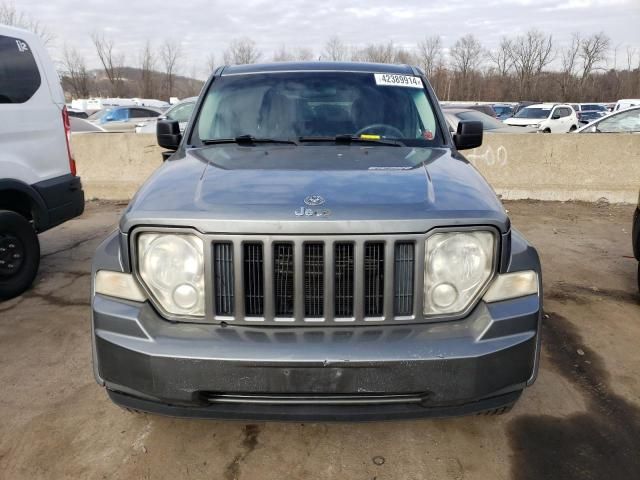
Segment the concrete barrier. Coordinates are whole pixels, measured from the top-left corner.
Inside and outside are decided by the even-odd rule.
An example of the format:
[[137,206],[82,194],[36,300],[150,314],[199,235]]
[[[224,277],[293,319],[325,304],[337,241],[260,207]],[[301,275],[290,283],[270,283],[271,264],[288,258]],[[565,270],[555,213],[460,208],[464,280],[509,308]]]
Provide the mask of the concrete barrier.
[[[640,135],[618,134],[569,134],[565,135],[545,134],[487,134],[481,147],[464,153],[504,199],[570,200],[595,201],[604,198],[613,203],[636,203],[640,187]],[[74,134],[72,142],[79,173],[82,177],[87,198],[114,200],[128,200],[155,169],[162,163],[161,153],[154,136],[119,133]]]

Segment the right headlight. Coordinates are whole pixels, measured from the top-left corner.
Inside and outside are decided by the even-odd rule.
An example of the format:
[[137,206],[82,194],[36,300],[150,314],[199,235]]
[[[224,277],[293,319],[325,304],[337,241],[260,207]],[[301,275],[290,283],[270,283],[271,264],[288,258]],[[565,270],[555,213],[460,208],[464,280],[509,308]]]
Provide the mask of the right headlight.
[[138,266],[140,277],[154,298],[166,312],[177,315],[204,316],[204,266],[203,243],[200,238],[192,234],[174,233],[149,233],[145,232],[137,236],[138,256]]
[[460,313],[464,311],[486,285],[492,275],[494,267],[495,235],[488,231],[466,231],[464,232],[446,232],[434,234],[427,239],[425,254],[424,286],[425,290],[424,309],[424,315],[442,315]]

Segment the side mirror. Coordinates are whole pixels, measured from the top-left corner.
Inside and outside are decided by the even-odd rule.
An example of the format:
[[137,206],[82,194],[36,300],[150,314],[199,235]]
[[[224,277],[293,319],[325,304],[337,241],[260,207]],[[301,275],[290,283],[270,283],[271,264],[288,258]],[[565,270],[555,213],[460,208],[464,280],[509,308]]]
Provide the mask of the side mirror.
[[556,120],[561,118],[559,114],[554,113],[551,118],[551,119]]
[[481,146],[483,137],[483,126],[481,121],[459,121],[456,134],[453,136],[454,144],[458,150],[472,149]]
[[156,128],[157,143],[163,148],[174,151],[178,149],[182,139],[182,135],[180,131],[179,122],[174,120],[158,120]]

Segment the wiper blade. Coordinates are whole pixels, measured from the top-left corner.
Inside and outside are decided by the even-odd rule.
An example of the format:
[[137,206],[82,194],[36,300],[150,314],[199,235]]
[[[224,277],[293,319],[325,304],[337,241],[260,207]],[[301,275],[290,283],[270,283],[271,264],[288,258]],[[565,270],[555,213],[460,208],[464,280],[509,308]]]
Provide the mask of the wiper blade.
[[242,145],[251,145],[260,143],[283,144],[289,144],[298,145],[295,141],[288,139],[261,138],[257,138],[251,135],[242,135],[232,138],[205,139],[201,141],[205,145],[210,145],[232,143],[236,143]]
[[403,142],[397,140],[385,139],[381,137],[376,138],[370,137],[359,137],[351,135],[338,135],[334,137],[312,136],[302,136],[297,139],[301,142],[331,142],[341,144],[362,143],[383,145],[388,146],[404,146]]

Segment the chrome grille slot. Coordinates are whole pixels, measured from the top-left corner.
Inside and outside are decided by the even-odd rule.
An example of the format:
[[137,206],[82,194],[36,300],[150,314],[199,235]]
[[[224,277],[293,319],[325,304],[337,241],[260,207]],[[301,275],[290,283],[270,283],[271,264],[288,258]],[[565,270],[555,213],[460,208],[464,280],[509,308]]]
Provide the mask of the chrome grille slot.
[[305,317],[312,318],[323,317],[324,289],[324,245],[321,243],[305,243],[304,248],[304,295]]
[[230,316],[234,314],[234,278],[233,247],[231,243],[215,243],[213,247],[214,257],[214,284],[215,306],[215,311],[217,315]]
[[352,317],[354,313],[354,245],[351,243],[336,243],[334,255],[334,309],[335,317],[340,318]]
[[406,242],[398,242],[395,246],[394,292],[394,314],[398,316],[409,316],[413,313],[414,271],[415,259],[414,244]]
[[367,242],[365,245],[364,270],[364,312],[366,317],[379,317],[383,315],[384,290],[384,243],[380,242]]
[[263,315],[264,309],[264,281],[263,266],[264,262],[263,253],[263,245],[260,243],[245,243],[243,246],[244,259],[243,264],[244,270],[243,274],[244,286],[245,315],[251,317],[258,317]]
[[273,261],[274,293],[275,297],[275,315],[281,317],[292,317],[294,313],[294,253],[293,244],[289,243],[275,243],[273,247],[273,252],[274,256]]

